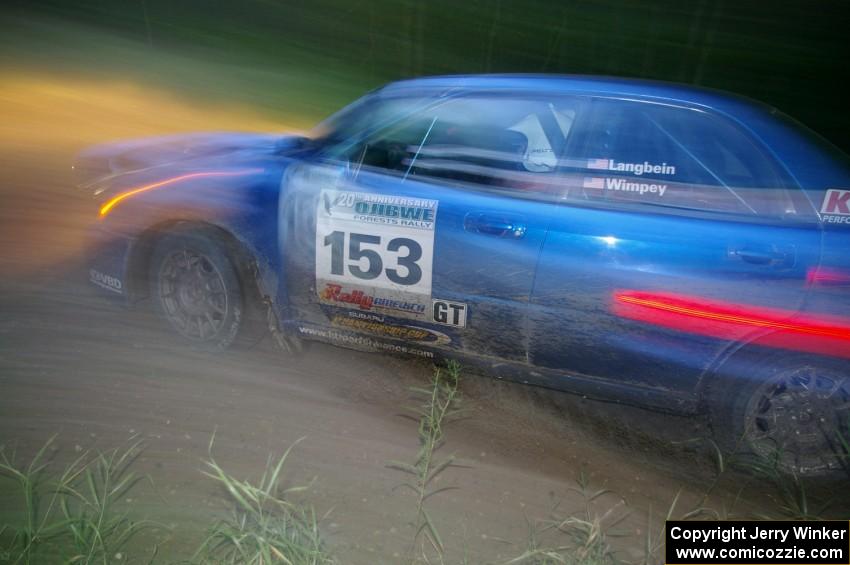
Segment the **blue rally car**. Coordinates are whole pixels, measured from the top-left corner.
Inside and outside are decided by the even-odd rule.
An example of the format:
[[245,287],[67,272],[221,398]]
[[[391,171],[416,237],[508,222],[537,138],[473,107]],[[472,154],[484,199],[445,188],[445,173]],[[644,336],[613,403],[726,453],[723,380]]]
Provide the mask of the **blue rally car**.
[[785,471],[827,475],[846,469],[850,426],[850,168],[848,158],[813,133],[771,107],[727,94],[678,85],[606,78],[538,76],[474,76],[418,79],[389,84],[347,107],[303,137],[216,133],[141,140],[94,147],[81,155],[75,168],[97,199],[89,275],[93,284],[131,304],[147,297],[176,332],[200,345],[221,350],[246,336],[259,318],[283,344],[296,349],[303,339],[437,359],[453,358],[489,374],[594,397],[681,413],[709,412],[718,444],[754,455],[776,456]]

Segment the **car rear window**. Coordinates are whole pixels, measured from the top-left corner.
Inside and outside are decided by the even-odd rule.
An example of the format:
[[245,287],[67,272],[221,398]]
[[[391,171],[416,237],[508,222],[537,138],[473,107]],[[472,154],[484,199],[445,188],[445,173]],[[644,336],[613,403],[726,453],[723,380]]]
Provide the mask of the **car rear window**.
[[786,217],[796,212],[781,175],[773,161],[749,135],[729,119],[701,110],[679,106],[628,100],[596,100],[575,141],[567,150],[566,171],[574,176],[570,182],[569,197],[582,200],[627,203],[676,209],[721,212],[746,216]]

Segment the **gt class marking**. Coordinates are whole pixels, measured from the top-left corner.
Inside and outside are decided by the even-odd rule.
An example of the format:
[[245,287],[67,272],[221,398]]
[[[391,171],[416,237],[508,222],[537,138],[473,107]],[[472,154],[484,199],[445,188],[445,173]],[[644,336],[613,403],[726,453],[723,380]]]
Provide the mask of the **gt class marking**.
[[466,324],[467,305],[463,303],[453,302],[442,300],[433,300],[432,307],[433,321],[440,324],[464,328]]

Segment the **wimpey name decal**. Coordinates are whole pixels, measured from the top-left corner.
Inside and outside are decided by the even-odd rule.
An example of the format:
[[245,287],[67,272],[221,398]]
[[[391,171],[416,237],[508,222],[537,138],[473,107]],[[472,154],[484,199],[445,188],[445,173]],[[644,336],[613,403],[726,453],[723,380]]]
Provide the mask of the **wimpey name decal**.
[[595,170],[604,170],[622,172],[630,172],[638,176],[645,174],[676,175],[676,168],[674,165],[668,165],[665,161],[660,164],[655,164],[645,161],[642,163],[620,162],[610,159],[589,159],[587,163],[587,168]]
[[620,178],[598,177],[586,177],[583,182],[583,188],[590,189],[606,190],[628,192],[635,192],[641,195],[647,194],[658,194],[658,196],[663,196],[669,185],[649,182],[636,182],[630,181]]

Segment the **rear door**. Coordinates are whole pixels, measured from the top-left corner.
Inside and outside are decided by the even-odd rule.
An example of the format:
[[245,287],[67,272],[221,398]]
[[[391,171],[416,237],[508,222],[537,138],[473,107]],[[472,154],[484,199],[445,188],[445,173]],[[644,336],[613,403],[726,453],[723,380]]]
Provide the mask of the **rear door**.
[[[536,265],[548,225],[557,206],[553,195],[556,167],[554,144],[563,146],[575,108],[563,100],[557,109],[549,100],[483,94],[463,96],[417,106],[424,108],[363,136],[327,149],[318,162],[307,164],[295,176],[291,192],[303,217],[288,240],[301,242],[290,273],[302,273],[302,283],[289,286],[297,291],[291,300],[302,331],[344,342],[394,349],[426,355],[434,348],[495,360],[527,361],[527,312]],[[547,120],[546,127],[556,140],[551,142],[539,120]]]
[[818,265],[821,235],[809,204],[790,185],[765,151],[734,121],[699,109],[638,101],[594,100],[592,113],[568,150],[568,195],[552,223],[543,251],[532,297],[530,361],[534,365],[619,383],[689,394],[701,374],[732,341],[745,341],[794,315],[803,304],[807,288],[806,272]]

